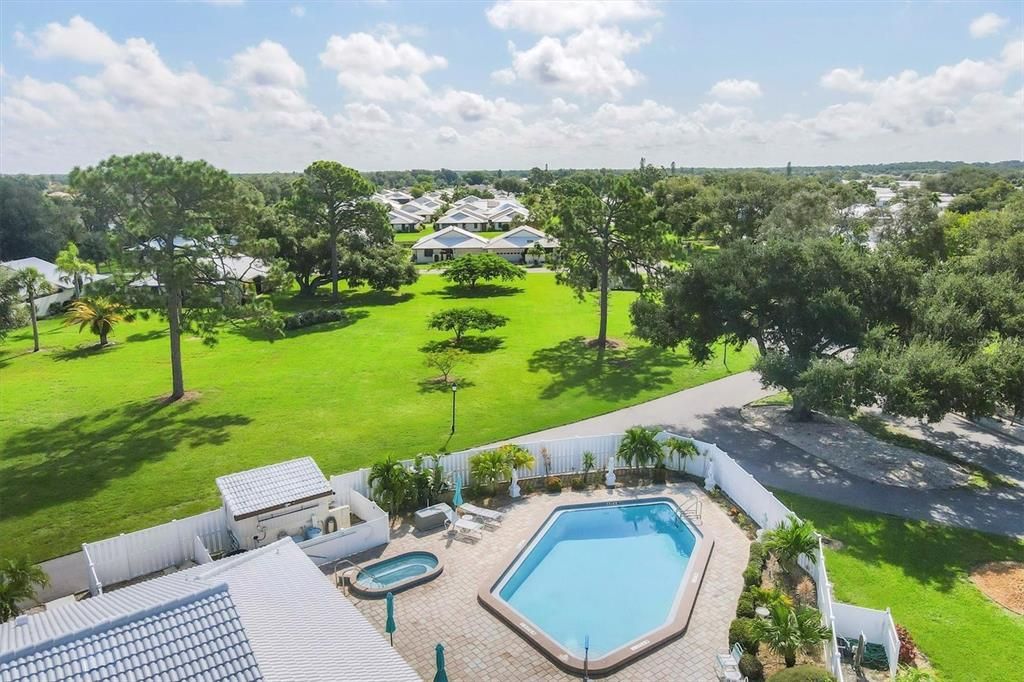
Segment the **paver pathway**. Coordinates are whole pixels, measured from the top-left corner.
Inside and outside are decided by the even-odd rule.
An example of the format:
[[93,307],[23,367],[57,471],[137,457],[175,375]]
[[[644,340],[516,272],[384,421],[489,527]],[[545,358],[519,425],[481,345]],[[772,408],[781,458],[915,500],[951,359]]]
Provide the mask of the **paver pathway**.
[[651,401],[578,422],[517,437],[520,441],[613,433],[635,425],[646,425],[667,428],[718,445],[765,485],[832,502],[879,512],[1012,536],[1024,537],[1024,489],[1009,487],[985,491],[968,488],[942,491],[914,490],[875,483],[850,475],[799,449],[743,423],[739,416],[739,407],[773,392],[762,389],[756,373],[744,372]]

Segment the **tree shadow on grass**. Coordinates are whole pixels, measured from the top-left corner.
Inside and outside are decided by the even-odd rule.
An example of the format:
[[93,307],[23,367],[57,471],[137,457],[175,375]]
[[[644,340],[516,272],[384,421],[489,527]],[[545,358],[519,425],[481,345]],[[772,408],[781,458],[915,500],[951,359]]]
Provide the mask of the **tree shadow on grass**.
[[121,348],[121,344],[112,343],[103,347],[99,346],[97,342],[92,344],[79,346],[74,348],[64,348],[54,351],[51,355],[56,361],[68,361],[95,357],[112,353]]
[[168,336],[168,329],[157,329],[144,332],[138,332],[130,335],[125,338],[125,342],[140,342],[149,341]]
[[454,382],[460,390],[475,386],[475,382],[464,378],[457,378],[453,377],[447,382],[441,377],[433,377],[424,379],[418,382],[419,387],[418,392],[422,394],[437,393],[451,393],[451,383]]
[[198,415],[190,414],[198,404],[193,402],[165,404],[147,399],[118,407],[71,418],[43,427],[32,427],[13,432],[2,441],[4,467],[0,473],[0,494],[4,517],[15,518],[75,499],[87,498],[106,487],[110,481],[132,475],[143,464],[159,460],[179,450],[222,445],[229,441],[232,429],[248,425],[252,420],[247,416],[235,413]]
[[373,307],[397,305],[412,300],[416,295],[411,292],[400,293],[393,291],[357,290],[342,290],[337,300],[333,299],[329,293],[306,296],[299,294],[287,296],[274,296],[272,300],[276,311],[285,314],[292,314],[308,310],[336,307]]
[[540,393],[541,399],[555,399],[568,390],[580,388],[590,395],[606,400],[616,400],[632,398],[645,391],[671,385],[673,369],[684,365],[684,359],[670,352],[648,346],[606,351],[603,362],[599,360],[597,351],[588,346],[584,337],[578,336],[561,342],[555,346],[535,351],[528,362],[530,372],[548,372],[553,379]]
[[234,332],[250,340],[259,341],[282,342],[312,334],[335,331],[350,326],[370,315],[366,310],[346,310],[344,319],[336,321],[319,323],[296,329],[287,329],[283,331],[284,336],[279,336],[253,325],[239,326]]
[[420,352],[427,353],[438,352],[449,349],[456,349],[465,351],[472,354],[481,354],[496,351],[504,346],[504,337],[480,335],[463,336],[460,342],[456,344],[453,339],[448,339],[428,342],[419,348]]
[[524,289],[520,287],[495,284],[481,284],[474,287],[467,287],[455,285],[450,285],[439,290],[429,291],[427,295],[438,296],[445,299],[469,299],[499,297],[510,296],[522,293]]

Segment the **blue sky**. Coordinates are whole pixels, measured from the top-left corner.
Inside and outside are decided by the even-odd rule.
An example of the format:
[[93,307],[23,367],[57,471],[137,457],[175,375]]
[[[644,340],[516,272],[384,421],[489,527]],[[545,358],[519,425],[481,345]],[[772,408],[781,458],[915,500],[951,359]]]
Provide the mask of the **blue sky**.
[[1,6],[2,172],[60,172],[118,153],[152,150],[206,159],[234,171],[298,170],[316,158],[333,158],[362,169],[426,167],[634,166],[642,155],[653,163],[710,166],[854,163],[933,159],[1000,160],[1024,156],[1024,2],[672,3],[619,0],[597,4],[581,2],[249,2],[6,2]]

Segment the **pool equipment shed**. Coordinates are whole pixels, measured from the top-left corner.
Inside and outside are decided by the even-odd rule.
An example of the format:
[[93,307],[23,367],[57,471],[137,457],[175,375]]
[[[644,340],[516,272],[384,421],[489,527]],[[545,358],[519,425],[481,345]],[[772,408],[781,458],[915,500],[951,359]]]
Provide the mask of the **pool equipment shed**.
[[215,480],[221,494],[229,533],[234,537],[241,549],[252,549],[288,536],[300,540],[315,537],[323,533],[326,525],[329,532],[349,527],[349,507],[333,507],[334,491],[312,457],[304,457],[220,477]]

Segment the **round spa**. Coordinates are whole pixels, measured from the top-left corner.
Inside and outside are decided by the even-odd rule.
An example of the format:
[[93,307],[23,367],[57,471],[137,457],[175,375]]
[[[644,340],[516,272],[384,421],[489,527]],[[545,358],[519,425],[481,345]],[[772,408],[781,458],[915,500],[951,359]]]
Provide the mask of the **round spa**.
[[433,553],[422,551],[415,551],[402,554],[363,565],[355,575],[349,574],[349,588],[351,592],[365,598],[384,598],[388,592],[396,593],[435,579],[442,572],[443,566]]

